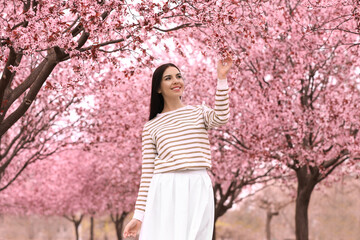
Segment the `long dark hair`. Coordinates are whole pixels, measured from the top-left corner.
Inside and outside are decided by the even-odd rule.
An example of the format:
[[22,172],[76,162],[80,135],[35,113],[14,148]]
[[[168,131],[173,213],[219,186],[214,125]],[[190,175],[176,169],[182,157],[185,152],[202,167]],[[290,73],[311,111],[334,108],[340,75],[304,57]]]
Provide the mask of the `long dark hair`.
[[[150,99],[150,111],[149,120],[153,119],[159,112],[160,114],[164,107],[164,100],[162,94],[158,93],[158,91],[160,87],[161,82],[164,71],[169,67],[173,67],[177,68],[180,71],[178,67],[172,63],[167,63],[158,67],[154,72],[152,78],[151,101]],[[181,95],[180,98],[181,100]]]

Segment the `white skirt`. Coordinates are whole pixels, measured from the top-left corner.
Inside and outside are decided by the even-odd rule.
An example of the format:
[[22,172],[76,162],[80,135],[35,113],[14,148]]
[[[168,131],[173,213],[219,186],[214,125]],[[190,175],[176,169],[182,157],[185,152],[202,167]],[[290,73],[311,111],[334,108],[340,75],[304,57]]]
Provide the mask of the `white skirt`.
[[150,183],[144,217],[140,231],[139,240],[212,240],[214,221],[214,199],[212,183],[206,169],[197,170],[183,170],[164,173],[154,174]]

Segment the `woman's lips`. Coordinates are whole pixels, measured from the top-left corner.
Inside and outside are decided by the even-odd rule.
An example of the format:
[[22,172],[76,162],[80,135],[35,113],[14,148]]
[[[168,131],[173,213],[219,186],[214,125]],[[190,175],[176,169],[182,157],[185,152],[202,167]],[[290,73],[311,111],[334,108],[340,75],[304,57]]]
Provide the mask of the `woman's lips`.
[[172,88],[172,90],[176,91],[180,91],[181,89],[181,87],[174,87],[176,88]]

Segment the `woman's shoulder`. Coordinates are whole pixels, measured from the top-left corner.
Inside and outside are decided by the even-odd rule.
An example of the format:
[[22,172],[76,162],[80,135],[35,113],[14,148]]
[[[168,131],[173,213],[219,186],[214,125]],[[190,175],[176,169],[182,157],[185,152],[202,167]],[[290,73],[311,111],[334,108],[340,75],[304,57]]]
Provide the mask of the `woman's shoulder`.
[[153,126],[157,125],[158,121],[159,123],[160,116],[156,115],[158,116],[156,116],[150,120],[146,121],[143,126],[143,130],[149,129],[150,128]]
[[195,104],[193,105],[187,105],[187,109],[194,110],[203,110],[204,106],[204,104]]

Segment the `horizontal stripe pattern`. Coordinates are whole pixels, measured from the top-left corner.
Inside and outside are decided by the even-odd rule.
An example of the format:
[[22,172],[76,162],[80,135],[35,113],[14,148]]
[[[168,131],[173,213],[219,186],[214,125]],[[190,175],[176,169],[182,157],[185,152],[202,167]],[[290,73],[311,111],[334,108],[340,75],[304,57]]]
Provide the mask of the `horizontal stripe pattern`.
[[229,90],[226,79],[222,80],[218,80],[215,98],[215,105],[214,109],[204,104],[195,106],[189,105],[179,109],[159,114],[156,117],[145,123],[142,133],[142,171],[139,192],[136,200],[134,217],[142,221],[145,210],[148,191],[153,174],[169,172],[187,169],[196,169],[211,168],[211,155],[210,144],[207,130],[224,125],[229,121],[230,114],[229,103]]

